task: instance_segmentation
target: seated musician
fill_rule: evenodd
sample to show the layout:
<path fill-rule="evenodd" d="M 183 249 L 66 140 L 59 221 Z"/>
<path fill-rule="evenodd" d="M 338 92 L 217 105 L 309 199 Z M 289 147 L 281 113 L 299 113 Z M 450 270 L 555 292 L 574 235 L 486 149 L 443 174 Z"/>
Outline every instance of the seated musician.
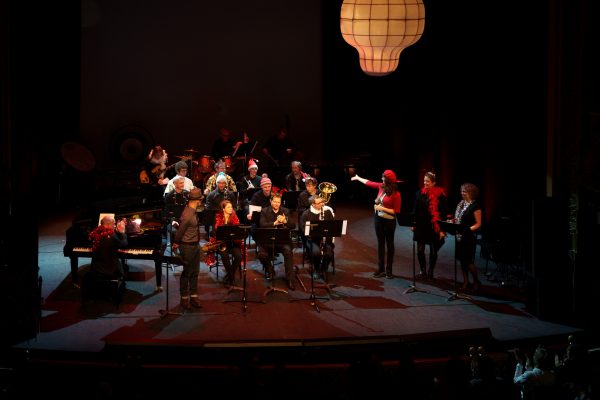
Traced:
<path fill-rule="evenodd" d="M 170 192 L 174 190 L 174 182 L 175 178 L 180 177 L 184 177 L 184 190 L 191 191 L 194 187 L 193 181 L 187 176 L 188 168 L 188 164 L 184 161 L 179 160 L 174 167 L 176 172 L 176 176 L 169 180 L 166 186 L 164 191 L 163 196 L 165 196 Z"/>
<path fill-rule="evenodd" d="M 254 193 L 250 200 L 249 205 L 260 207 L 261 209 L 270 206 L 272 190 L 272 183 L 270 179 L 264 174 L 260 181 L 260 186 L 261 190 Z M 261 215 L 253 216 L 248 209 L 247 220 L 251 222 L 251 227 L 250 234 L 254 239 L 254 234 L 255 230 L 258 226 L 258 219 Z"/>
<path fill-rule="evenodd" d="M 173 178 L 174 190 L 168 193 L 164 199 L 165 205 L 163 211 L 163 216 L 169 240 L 173 236 L 175 235 L 179 222 L 178 221 L 184 208 L 187 206 L 189 191 L 184 189 L 185 179 L 179 175 Z"/>
<path fill-rule="evenodd" d="M 220 205 L 223 200 L 228 200 L 232 202 L 232 204 L 236 205 L 236 198 L 233 192 L 227 190 L 227 182 L 224 174 L 219 173 L 218 177 L 216 180 L 217 184 L 216 188 L 207 195 L 204 214 L 204 221 L 205 231 L 207 235 L 207 240 L 210 240 L 212 227 L 214 229 L 214 219 L 217 212 L 221 210 Z M 213 263 L 212 258 L 208 258 L 207 263 L 210 267 Z"/>
<path fill-rule="evenodd" d="M 240 268 L 242 257 L 245 257 L 245 248 L 243 240 L 235 240 L 230 243 L 226 242 L 218 246 L 219 256 L 220 254 L 226 274 L 222 282 L 228 285 L 235 286 L 235 274 Z M 235 212 L 233 204 L 230 200 L 226 199 L 220 203 L 220 211 L 216 213 L 215 218 L 214 227 L 216 232 L 220 226 L 227 225 L 239 225 L 240 223 L 237 215 Z M 211 242 L 215 243 L 217 242 L 215 236 L 211 237 Z M 233 259 L 233 263 L 230 259 L 230 253 Z"/>
<path fill-rule="evenodd" d="M 92 242 L 92 254 L 90 272 L 92 278 L 101 279 L 123 279 L 124 273 L 118 250 L 127 246 L 128 244 L 127 236 L 125 232 L 126 224 L 124 220 L 119 221 L 115 226 L 115 219 L 111 216 L 106 216 L 102 218 L 100 225 L 89 234 L 89 238 Z"/>
<path fill-rule="evenodd" d="M 260 188 L 260 184 L 262 176 L 258 175 L 258 166 L 254 160 L 255 159 L 250 159 L 248 165 L 248 174 L 244 175 L 241 180 L 236 184 L 239 190 L 240 196 L 239 200 L 243 204 L 238 204 L 245 212 L 241 217 L 248 214 L 249 209 L 248 205 L 249 205 L 251 199 L 249 193 L 254 194 L 250 189 Z"/>
<path fill-rule="evenodd" d="M 289 191 L 302 191 L 306 189 L 305 181 L 310 175 L 302 171 L 302 163 L 299 161 L 291 161 L 291 172 L 285 176 L 285 181 L 286 189 Z"/>
<path fill-rule="evenodd" d="M 167 169 L 168 154 L 162 147 L 157 145 L 152 148 L 145 161 L 143 169 L 140 173 L 140 183 L 144 184 L 152 198 L 160 199 L 165 187 L 169 182 L 169 178 L 165 176 Z"/>
<path fill-rule="evenodd" d="M 311 177 L 306 177 L 305 183 L 306 189 L 301 192 L 298 196 L 297 205 L 297 210 L 299 218 L 305 210 L 309 208 L 311 204 L 310 197 L 318 194 L 317 178 Z"/>
<path fill-rule="evenodd" d="M 169 178 L 164 175 L 167 169 L 168 154 L 162 147 L 157 145 L 152 148 L 147 157 L 144 167 L 144 169 L 140 175 L 141 183 L 146 183 L 163 186 L 169 182 Z"/>
<path fill-rule="evenodd" d="M 308 236 L 305 241 L 308 253 L 311 258 L 311 263 L 314 268 L 314 277 L 317 279 L 325 279 L 327 271 L 333 257 L 333 238 L 329 237 L 328 238 Z M 317 195 L 312 195 L 309 200 L 311 204 L 309 208 L 304 211 L 300 217 L 300 230 L 304 236 L 306 222 L 309 221 L 333 220 L 335 216 L 333 209 L 325 204 L 325 199 Z"/>
<path fill-rule="evenodd" d="M 217 185 L 217 177 L 221 174 L 225 177 L 226 181 L 227 190 L 231 192 L 237 192 L 237 188 L 235 183 L 232 177 L 226 173 L 226 164 L 223 160 L 219 160 L 214 164 L 215 173 L 209 177 L 205 185 L 204 195 L 208 195 L 212 191 L 216 189 Z"/>
<path fill-rule="evenodd" d="M 281 244 L 275 243 L 274 250 L 269 243 L 259 243 L 258 257 L 266 272 L 266 280 L 274 279 L 275 274 L 271 260 L 273 252 L 281 252 L 284 258 L 284 263 L 287 286 L 290 290 L 295 290 L 294 282 L 295 274 L 293 267 L 293 257 L 291 239 L 291 235 L 288 243 Z M 296 224 L 290 220 L 290 210 L 281 206 L 282 196 L 277 193 L 273 193 L 271 197 L 270 206 L 264 207 L 261 211 L 259 226 L 261 228 L 283 228 L 294 229 Z"/>

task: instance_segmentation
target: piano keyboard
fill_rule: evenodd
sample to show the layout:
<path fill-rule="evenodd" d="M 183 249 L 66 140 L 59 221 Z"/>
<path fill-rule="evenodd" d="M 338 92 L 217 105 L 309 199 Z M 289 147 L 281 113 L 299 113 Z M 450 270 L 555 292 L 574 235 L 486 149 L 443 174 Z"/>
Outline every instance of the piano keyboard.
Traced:
<path fill-rule="evenodd" d="M 119 252 L 122 253 L 132 255 L 152 255 L 154 251 L 153 249 L 129 248 L 131 249 L 120 249 Z M 92 252 L 92 248 L 90 247 L 74 247 L 72 252 L 79 253 L 90 253 Z"/>

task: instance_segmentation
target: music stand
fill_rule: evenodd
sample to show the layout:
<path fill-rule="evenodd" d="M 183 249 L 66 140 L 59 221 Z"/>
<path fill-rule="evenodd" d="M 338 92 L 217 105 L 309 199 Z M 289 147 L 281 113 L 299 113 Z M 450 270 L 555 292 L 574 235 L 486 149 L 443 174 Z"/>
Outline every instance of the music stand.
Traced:
<path fill-rule="evenodd" d="M 412 263 L 413 277 L 413 281 L 412 285 L 410 285 L 408 289 L 406 289 L 404 293 L 406 294 L 416 292 L 418 292 L 429 293 L 425 290 L 417 288 L 416 283 L 416 262 L 415 257 L 416 249 L 415 251 L 416 242 L 417 241 L 413 240 L 412 251 Z M 455 273 L 456 275 L 456 270 Z"/>
<path fill-rule="evenodd" d="M 305 235 L 316 238 L 317 237 L 325 238 L 332 237 L 339 237 L 345 234 L 345 226 L 348 222 L 345 220 L 340 220 L 332 219 L 334 220 L 310 221 L 305 226 Z M 330 295 L 331 293 L 331 285 L 328 284 L 327 275 L 326 271 L 324 272 L 325 284 L 314 285 L 314 274 L 316 271 L 316 267 L 313 263 L 313 270 L 311 274 L 311 292 L 308 299 L 297 299 L 300 300 L 309 300 L 312 306 L 320 313 L 317 303 L 317 299 L 330 300 L 330 298 L 316 297 L 314 291 L 316 287 L 323 288 L 327 290 Z M 323 257 L 324 251 L 321 247 L 321 257 Z M 321 242 L 320 246 L 324 244 Z"/>
<path fill-rule="evenodd" d="M 456 260 L 457 252 L 457 242 L 456 233 L 461 230 L 461 225 L 459 224 L 447 221 L 439 221 L 440 228 L 444 231 L 455 236 L 454 241 L 454 292 L 448 292 L 452 295 L 446 301 L 450 301 L 458 299 L 469 300 L 473 299 L 469 296 L 459 293 L 457 287 L 457 258 Z"/>
<path fill-rule="evenodd" d="M 271 267 L 273 274 L 271 281 L 272 282 L 264 294 L 265 296 L 273 292 L 287 293 L 289 291 L 275 287 L 275 270 L 274 266 L 275 256 L 275 245 L 291 244 L 290 228 L 256 228 L 254 233 L 256 242 L 264 246 L 270 246 L 271 254 L 270 263 L 271 261 Z"/>
<path fill-rule="evenodd" d="M 171 311 L 169 309 L 169 269 L 171 268 L 171 264 L 176 263 L 181 265 L 182 261 L 179 255 L 173 256 L 173 250 L 171 246 L 171 256 L 163 256 L 163 258 L 166 262 L 166 273 L 165 277 L 166 281 L 166 300 L 165 309 L 158 309 L 162 319 L 168 315 L 177 315 L 181 316 L 184 313 Z"/>
<path fill-rule="evenodd" d="M 247 250 L 246 239 L 248 236 L 249 225 L 220 225 L 216 231 L 216 241 L 228 241 L 228 248 L 233 248 L 233 240 L 243 240 L 246 247 L 246 254 Z M 242 257 L 241 271 L 242 275 L 242 287 L 232 286 L 229 289 L 229 293 L 237 290 L 243 292 L 239 300 L 229 299 L 224 300 L 224 302 L 235 302 L 240 301 L 242 304 L 242 312 L 246 311 L 248 301 L 260 303 L 264 303 L 264 301 L 255 301 L 247 300 L 246 295 L 246 257 Z M 228 253 L 221 256 L 224 257 L 229 257 Z"/>

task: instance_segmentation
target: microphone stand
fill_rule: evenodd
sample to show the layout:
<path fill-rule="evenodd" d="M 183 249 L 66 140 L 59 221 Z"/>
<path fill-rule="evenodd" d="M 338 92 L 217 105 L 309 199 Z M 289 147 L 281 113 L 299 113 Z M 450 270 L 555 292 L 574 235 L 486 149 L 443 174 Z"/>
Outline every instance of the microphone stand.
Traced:
<path fill-rule="evenodd" d="M 416 292 L 429 293 L 425 290 L 417 288 L 416 283 L 416 270 L 415 249 L 415 240 L 413 240 L 412 253 L 412 261 L 413 279 L 413 283 L 409 287 L 404 293 L 406 294 Z"/>

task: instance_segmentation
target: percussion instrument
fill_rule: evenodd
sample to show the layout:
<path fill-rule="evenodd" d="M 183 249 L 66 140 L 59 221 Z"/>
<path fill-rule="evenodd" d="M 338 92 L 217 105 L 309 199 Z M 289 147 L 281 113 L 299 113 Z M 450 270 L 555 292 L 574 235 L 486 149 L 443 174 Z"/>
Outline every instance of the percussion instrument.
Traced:
<path fill-rule="evenodd" d="M 224 156 L 222 157 L 224 164 L 225 162 L 226 170 L 227 174 L 231 174 L 235 170 L 235 166 L 232 162 L 232 160 L 230 156 Z"/>
<path fill-rule="evenodd" d="M 203 173 L 208 173 L 212 171 L 212 164 L 215 162 L 212 162 L 210 156 L 207 155 L 203 155 L 199 160 L 200 170 Z"/>
<path fill-rule="evenodd" d="M 95 168 L 96 161 L 94 156 L 88 148 L 78 143 L 72 142 L 66 142 L 61 145 L 60 152 L 63 160 L 70 166 L 76 170 L 84 172 L 89 172 Z"/>

